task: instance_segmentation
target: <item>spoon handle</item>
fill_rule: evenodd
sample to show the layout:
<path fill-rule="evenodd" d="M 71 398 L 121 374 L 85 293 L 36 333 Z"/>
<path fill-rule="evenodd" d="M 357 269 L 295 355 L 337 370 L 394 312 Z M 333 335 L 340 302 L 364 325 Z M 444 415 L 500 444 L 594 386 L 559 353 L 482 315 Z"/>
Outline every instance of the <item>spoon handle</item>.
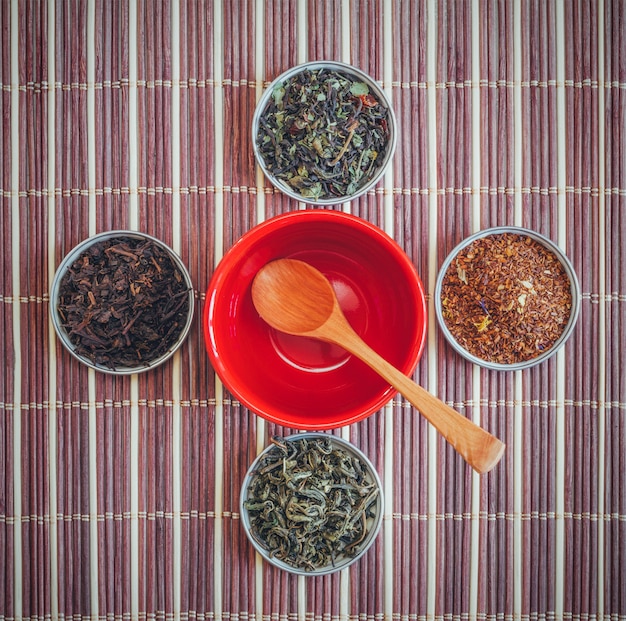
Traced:
<path fill-rule="evenodd" d="M 369 347 L 354 331 L 346 320 L 344 326 L 336 325 L 329 331 L 330 322 L 324 326 L 324 337 L 338 344 L 360 359 L 373 369 L 410 402 L 437 430 L 455 449 L 475 471 L 481 474 L 488 472 L 500 461 L 505 448 L 505 444 L 414 382 Z"/>

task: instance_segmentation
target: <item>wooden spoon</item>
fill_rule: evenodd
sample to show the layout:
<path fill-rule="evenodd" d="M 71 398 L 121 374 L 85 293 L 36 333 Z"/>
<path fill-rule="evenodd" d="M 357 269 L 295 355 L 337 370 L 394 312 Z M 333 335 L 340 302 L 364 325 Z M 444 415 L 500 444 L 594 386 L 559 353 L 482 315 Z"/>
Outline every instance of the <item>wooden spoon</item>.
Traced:
<path fill-rule="evenodd" d="M 340 308 L 332 286 L 323 274 L 307 263 L 292 259 L 279 259 L 266 264 L 257 274 L 252 285 L 252 296 L 254 304 L 261 317 L 272 327 L 284 333 L 317 338 L 340 346 L 360 359 L 372 368 L 422 413 L 425 417 L 478 473 L 486 473 L 496 465 L 504 452 L 505 446 L 502 442 L 422 388 L 371 349 L 351 327 Z"/>

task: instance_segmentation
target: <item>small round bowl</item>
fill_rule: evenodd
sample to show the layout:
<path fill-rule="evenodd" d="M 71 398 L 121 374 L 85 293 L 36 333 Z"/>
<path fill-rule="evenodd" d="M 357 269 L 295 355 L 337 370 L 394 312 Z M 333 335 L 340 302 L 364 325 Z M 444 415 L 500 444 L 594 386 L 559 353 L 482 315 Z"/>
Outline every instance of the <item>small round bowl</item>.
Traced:
<path fill-rule="evenodd" d="M 551 357 L 562 347 L 573 331 L 579 314 L 580 298 L 579 284 L 572 265 L 567 257 L 559 247 L 545 236 L 526 228 L 510 226 L 492 228 L 477 232 L 464 240 L 451 251 L 440 268 L 434 292 L 434 305 L 439 326 L 450 345 L 460 354 L 473 363 L 488 369 L 500 371 L 512 371 L 524 369 L 537 365 Z M 563 291 L 569 289 L 571 297 L 571 305 L 568 318 L 564 322 L 559 335 L 550 346 L 541 349 L 541 339 L 546 337 L 540 331 L 532 331 L 537 343 L 536 355 L 514 362 L 501 362 L 485 357 L 481 357 L 471 352 L 455 338 L 444 316 L 443 300 L 445 296 L 444 281 L 449 269 L 457 285 L 461 280 L 461 272 L 453 272 L 454 268 L 452 264 L 459 254 L 464 251 L 477 240 L 505 234 L 519 235 L 532 240 L 541 246 L 557 259 L 568 282 Z M 519 297 L 512 299 L 514 305 L 512 312 L 525 313 L 528 307 L 527 302 L 530 296 L 537 293 L 532 282 L 536 275 L 529 274 L 528 277 L 518 278 L 516 283 L 501 285 L 502 290 L 513 291 L 516 286 L 519 290 Z M 476 302 L 476 310 L 483 320 L 473 323 L 468 314 L 463 315 L 478 331 L 472 335 L 478 337 L 477 333 L 489 329 L 495 315 L 489 314 L 489 305 L 494 303 L 487 298 Z M 493 327 L 508 329 L 511 324 L 494 318 Z M 467 275 L 463 273 L 463 279 L 467 287 Z M 485 274 L 482 282 L 490 283 Z M 513 256 L 511 260 L 518 260 Z M 483 308 L 478 308 L 479 303 Z"/>
<path fill-rule="evenodd" d="M 344 63 L 332 61 L 313 61 L 296 66 L 286 71 L 275 79 L 263 93 L 256 107 L 252 122 L 252 137 L 254 154 L 259 165 L 268 179 L 277 189 L 296 200 L 315 205 L 331 205 L 353 199 L 365 193 L 376 185 L 385 172 L 394 154 L 397 138 L 396 121 L 388 96 L 373 78 L 356 67 Z M 348 77 L 352 82 L 367 86 L 361 87 L 354 96 L 355 107 L 360 106 L 359 98 L 364 102 L 360 109 L 366 109 L 375 98 L 380 105 L 385 117 L 379 121 L 382 133 L 386 138 L 372 166 L 365 165 L 362 159 L 360 169 L 367 169 L 353 187 L 348 186 L 337 195 L 324 193 L 322 184 L 312 186 L 319 189 L 323 193 L 315 197 L 315 190 L 309 187 L 300 189 L 290 184 L 272 172 L 270 163 L 266 161 L 260 141 L 263 135 L 267 135 L 269 140 L 273 140 L 277 133 L 266 122 L 266 117 L 273 108 L 277 93 L 284 86 L 296 80 L 305 72 L 319 72 L 320 70 L 333 71 Z M 341 149 L 344 145 L 351 146 L 350 129 L 354 126 L 352 114 L 345 120 L 343 128 L 341 120 L 336 124 L 340 132 L 340 138 L 332 148 L 323 150 L 320 141 L 310 147 L 316 146 L 321 161 L 328 163 L 332 156 L 339 157 Z M 324 169 L 322 175 L 308 162 L 303 166 L 306 170 L 304 177 L 313 176 L 322 183 L 338 172 Z M 294 130 L 295 134 L 288 131 L 285 143 L 291 145 L 303 139 L 302 134 Z M 297 169 L 296 158 L 290 158 L 288 172 L 301 179 L 302 171 Z M 323 126 L 328 126 L 324 111 L 310 113 L 309 122 L 316 123 L 318 118 L 323 120 Z M 355 145 L 354 150 L 360 157 L 370 152 L 364 140 L 363 144 Z M 305 128 L 305 141 L 314 134 Z M 293 115 L 299 123 L 301 115 Z M 323 130 L 319 135 L 325 141 Z M 311 149 L 312 156 L 316 158 L 316 153 Z M 322 107 L 312 106 L 314 111 Z M 319 97 L 325 97 L 325 93 L 320 93 Z"/>
<path fill-rule="evenodd" d="M 254 307 L 251 295 L 251 284 L 259 269 L 272 260 L 280 258 L 296 258 L 310 263 L 329 278 L 346 317 L 360 336 L 381 355 L 407 375 L 412 373 L 423 350 L 426 334 L 426 306 L 423 288 L 414 266 L 396 242 L 379 228 L 356 216 L 333 210 L 305 210 L 286 213 L 259 224 L 237 241 L 216 268 L 207 290 L 203 322 L 207 350 L 214 368 L 225 385 L 239 401 L 259 415 L 275 423 L 295 429 L 318 430 L 334 428 L 361 420 L 382 407 L 397 392 L 365 364 L 338 347 L 315 339 L 287 335 L 276 331 L 263 321 Z"/>
<path fill-rule="evenodd" d="M 264 560 L 281 569 L 294 574 L 309 576 L 319 576 L 339 571 L 354 563 L 364 555 L 374 542 L 380 530 L 384 509 L 381 481 L 371 461 L 353 444 L 337 436 L 329 434 L 307 432 L 283 438 L 274 438 L 273 442 L 260 453 L 250 467 L 243 481 L 240 497 L 240 516 L 247 537 Z M 320 440 L 330 442 L 330 450 L 337 452 L 335 456 L 348 457 L 344 463 L 349 469 L 353 463 L 361 463 L 362 478 L 358 485 L 362 490 L 358 497 L 365 499 L 366 513 L 365 529 L 351 539 L 363 538 L 348 555 L 339 551 L 339 543 L 330 546 L 338 553 L 334 560 L 317 561 L 312 568 L 305 565 L 302 554 L 282 555 L 287 558 L 278 558 L 276 552 L 266 540 L 270 537 L 258 527 L 266 528 L 268 521 L 262 513 L 265 508 L 255 503 L 254 491 L 260 469 L 278 459 L 280 464 L 291 449 L 301 450 Z M 310 477 L 304 476 L 298 491 L 285 485 L 287 476 L 281 481 L 274 480 L 266 486 L 262 483 L 264 491 L 269 492 L 268 499 L 273 501 L 272 511 L 288 521 L 293 519 L 290 530 L 293 536 L 312 543 L 316 537 L 315 526 L 310 529 L 303 527 L 299 516 L 289 515 L 289 505 L 284 506 L 291 500 L 311 505 L 311 509 L 330 512 L 329 504 L 335 501 L 328 490 L 321 490 L 325 497 L 320 497 L 314 474 Z M 351 487 L 356 481 L 337 468 L 332 477 Z M 332 518 L 326 514 L 328 533 L 337 534 L 339 524 L 332 524 Z M 329 473 L 323 470 L 320 474 L 325 480 Z M 298 473 L 304 472 L 299 464 Z M 324 542 L 325 554 L 329 552 Z M 360 519 L 356 519 L 357 524 L 361 524 Z M 285 504 L 281 507 L 284 498 Z"/>
<path fill-rule="evenodd" d="M 127 230 L 115 230 L 101 233 L 88 238 L 77 245 L 67 254 L 59 265 L 52 282 L 50 296 L 50 313 L 52 322 L 58 338 L 68 351 L 78 360 L 88 366 L 100 372 L 117 375 L 127 375 L 144 372 L 159 366 L 171 357 L 182 344 L 187 336 L 193 320 L 195 299 L 193 286 L 191 278 L 184 264 L 175 252 L 161 241 L 154 237 L 145 233 Z M 154 358 L 147 358 L 140 365 L 134 366 L 115 365 L 111 366 L 98 362 L 78 352 L 77 347 L 66 330 L 63 317 L 59 310 L 62 282 L 69 269 L 89 249 L 95 244 L 118 238 L 146 241 L 150 241 L 159 247 L 168 255 L 180 277 L 186 285 L 188 308 L 186 319 L 177 337 L 166 351 Z"/>

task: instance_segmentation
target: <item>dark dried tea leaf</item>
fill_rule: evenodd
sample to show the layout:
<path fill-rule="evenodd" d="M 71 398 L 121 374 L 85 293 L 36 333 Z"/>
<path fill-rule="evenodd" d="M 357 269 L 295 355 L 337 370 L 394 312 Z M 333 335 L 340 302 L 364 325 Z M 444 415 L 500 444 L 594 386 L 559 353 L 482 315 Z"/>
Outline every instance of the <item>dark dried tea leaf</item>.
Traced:
<path fill-rule="evenodd" d="M 366 466 L 357 457 L 334 445 L 330 438 L 305 438 L 290 440 L 276 437 L 272 440 L 274 445 L 261 460 L 249 486 L 247 499 L 244 505 L 249 514 L 252 535 L 272 556 L 296 568 L 311 571 L 335 564 L 339 558 L 356 556 L 367 534 L 379 493 L 376 483 L 368 476 Z"/>
<path fill-rule="evenodd" d="M 88 248 L 68 269 L 60 282 L 58 308 L 63 325 L 77 353 L 95 363 L 111 369 L 144 366 L 164 355 L 176 341 L 185 327 L 189 311 L 188 287 L 185 278 L 166 250 L 150 240 L 127 237 L 120 237 L 97 242 Z"/>
<path fill-rule="evenodd" d="M 479 238 L 462 250 L 452 262 L 443 278 L 441 292 L 442 313 L 446 325 L 457 342 L 473 355 L 486 361 L 504 364 L 512 364 L 532 359 L 549 350 L 563 333 L 570 316 L 572 301 L 569 278 L 557 256 L 540 243 L 530 237 L 512 233 L 501 233 Z"/>
<path fill-rule="evenodd" d="M 370 180 L 384 160 L 389 144 L 388 111 L 360 78 L 341 71 L 322 68 L 302 71 L 275 88 L 260 118 L 257 139 L 259 152 L 269 172 L 303 197 L 311 199 L 326 199 L 351 196 Z"/>

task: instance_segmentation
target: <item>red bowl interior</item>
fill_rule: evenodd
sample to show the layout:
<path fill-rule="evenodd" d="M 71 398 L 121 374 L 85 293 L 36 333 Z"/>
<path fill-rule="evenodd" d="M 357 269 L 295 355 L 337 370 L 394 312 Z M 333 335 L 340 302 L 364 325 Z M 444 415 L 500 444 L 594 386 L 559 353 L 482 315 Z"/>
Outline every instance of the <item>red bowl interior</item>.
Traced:
<path fill-rule="evenodd" d="M 379 228 L 357 217 L 338 211 L 308 210 L 287 213 L 270 219 L 250 230 L 234 245 L 217 266 L 207 291 L 203 325 L 207 349 L 213 366 L 224 384 L 240 402 L 259 415 L 278 424 L 297 429 L 318 430 L 335 428 L 361 420 L 381 408 L 397 392 L 363 363 L 337 346 L 308 338 L 285 335 L 272 329 L 258 315 L 251 299 L 251 284 L 260 267 L 277 258 L 295 258 L 308 262 L 327 276 L 332 284 L 346 317 L 365 342 L 407 375 L 412 373 L 423 351 L 427 327 L 426 304 L 422 283 L 413 265 L 398 244 Z"/>

